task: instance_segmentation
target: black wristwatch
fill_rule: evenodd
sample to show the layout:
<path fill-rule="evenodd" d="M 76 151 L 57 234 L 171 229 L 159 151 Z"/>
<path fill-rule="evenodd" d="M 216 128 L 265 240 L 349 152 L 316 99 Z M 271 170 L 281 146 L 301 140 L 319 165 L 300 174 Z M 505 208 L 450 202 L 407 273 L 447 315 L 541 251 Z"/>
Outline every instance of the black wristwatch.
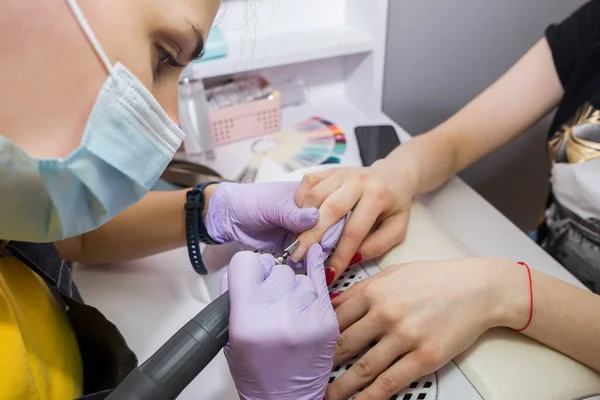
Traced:
<path fill-rule="evenodd" d="M 207 275 L 207 270 L 203 262 L 201 253 L 199 243 L 212 244 L 220 244 L 213 239 L 209 235 L 204 222 L 202 213 L 205 205 L 204 189 L 210 185 L 220 183 L 215 181 L 199 183 L 186 193 L 186 202 L 185 206 L 186 214 L 185 220 L 186 228 L 186 239 L 190 261 L 194 269 L 198 274 Z"/>

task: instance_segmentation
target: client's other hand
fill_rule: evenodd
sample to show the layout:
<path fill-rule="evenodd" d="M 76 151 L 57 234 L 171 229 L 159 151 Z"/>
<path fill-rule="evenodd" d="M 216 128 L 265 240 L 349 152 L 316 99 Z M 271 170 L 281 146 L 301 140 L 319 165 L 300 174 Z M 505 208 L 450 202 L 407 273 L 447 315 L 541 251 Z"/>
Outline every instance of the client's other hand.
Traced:
<path fill-rule="evenodd" d="M 327 400 L 345 400 L 363 386 L 368 385 L 355 399 L 362 400 L 385 400 L 422 376 L 435 371 L 466 349 L 487 329 L 498 326 L 504 326 L 516 329 L 521 328 L 527 321 L 529 306 L 529 295 L 526 269 L 510 260 L 496 259 L 470 258 L 453 260 L 413 262 L 388 267 L 379 273 L 358 283 L 333 300 L 342 333 L 335 349 L 334 361 L 337 366 L 364 350 L 373 340 L 378 343 L 369 350 L 347 371 L 330 385 L 327 392 Z"/>

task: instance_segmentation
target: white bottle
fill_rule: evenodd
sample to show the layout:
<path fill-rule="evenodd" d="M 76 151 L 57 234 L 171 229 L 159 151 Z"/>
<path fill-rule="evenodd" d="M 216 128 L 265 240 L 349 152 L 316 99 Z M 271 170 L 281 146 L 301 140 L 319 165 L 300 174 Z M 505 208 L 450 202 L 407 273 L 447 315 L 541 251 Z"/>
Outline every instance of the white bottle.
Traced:
<path fill-rule="evenodd" d="M 209 117 L 209 107 L 202 79 L 194 79 L 185 77 L 179 84 L 179 121 L 181 128 L 186 134 L 184 139 L 185 153 L 195 162 L 211 161 L 215 159 L 214 144 Z"/>

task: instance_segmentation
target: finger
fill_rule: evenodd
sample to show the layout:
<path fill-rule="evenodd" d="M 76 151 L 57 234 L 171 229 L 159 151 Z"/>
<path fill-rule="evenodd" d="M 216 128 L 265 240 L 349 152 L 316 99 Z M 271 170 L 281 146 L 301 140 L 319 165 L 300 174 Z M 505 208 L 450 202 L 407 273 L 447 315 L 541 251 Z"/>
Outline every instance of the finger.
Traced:
<path fill-rule="evenodd" d="M 359 252 L 363 255 L 364 259 L 370 259 L 378 257 L 397 244 L 403 242 L 406 236 L 410 212 L 406 211 L 386 219 L 381 223 L 377 230 L 370 234 L 359 247 Z"/>
<path fill-rule="evenodd" d="M 293 301 L 297 308 L 295 309 L 302 311 L 316 301 L 319 297 L 319 293 L 312 280 L 312 279 L 305 275 L 296 275 L 296 284 L 293 290 L 294 294 Z"/>
<path fill-rule="evenodd" d="M 359 293 L 369 284 L 376 278 L 371 277 L 356 283 L 348 289 L 344 291 L 338 293 L 332 301 L 333 307 L 337 307 L 349 300 L 354 296 Z"/>
<path fill-rule="evenodd" d="M 319 242 L 327 230 L 343 218 L 354 206 L 359 200 L 362 194 L 362 189 L 356 180 L 356 184 L 350 183 L 341 187 L 328 197 L 326 201 L 321 206 L 319 210 L 320 214 L 319 220 L 315 226 L 300 235 L 298 239 L 303 243 L 308 246 Z M 302 257 L 300 252 L 294 252 L 291 257 L 296 262 L 300 261 Z"/>
<path fill-rule="evenodd" d="M 258 254 L 259 259 L 262 263 L 264 276 L 263 277 L 265 280 L 270 275 L 271 271 L 276 265 L 274 256 L 270 254 Z"/>
<path fill-rule="evenodd" d="M 351 368 L 333 382 L 328 388 L 327 395 L 327 399 L 346 399 L 353 395 L 362 387 L 374 381 L 378 376 L 392 365 L 398 356 L 402 355 L 410 349 L 407 346 L 394 339 L 389 336 L 385 336 L 382 340 L 369 350 L 357 361 L 353 364 Z"/>
<path fill-rule="evenodd" d="M 228 272 L 225 272 L 221 279 L 220 294 L 221 294 L 225 293 L 228 289 Z"/>
<path fill-rule="evenodd" d="M 339 241 L 345 226 L 348 218 L 346 214 L 343 218 L 327 230 L 321 239 L 320 244 L 324 252 L 328 253 L 334 248 L 335 248 Z"/>
<path fill-rule="evenodd" d="M 336 190 L 343 184 L 340 174 L 335 174 L 321 181 L 310 189 L 306 195 L 302 204 L 303 207 L 320 207 L 321 205 L 327 198 L 330 195 Z"/>
<path fill-rule="evenodd" d="M 328 296 L 328 290 L 326 282 L 325 269 L 323 264 L 327 256 L 318 243 L 311 246 L 308 251 L 305 264 L 307 269 L 307 275 L 311 280 L 319 296 L 322 297 Z"/>
<path fill-rule="evenodd" d="M 344 330 L 340 324 L 340 330 L 341 334 L 334 350 L 334 365 L 338 365 L 346 360 L 355 356 L 367 348 L 369 344 L 379 337 L 382 333 L 382 328 L 380 323 L 373 317 L 372 313 L 367 313 L 364 317 L 349 326 Z M 340 322 L 338 318 L 338 324 Z"/>
<path fill-rule="evenodd" d="M 248 287 L 256 286 L 264 281 L 265 277 L 265 265 L 269 260 L 269 259 L 248 251 L 243 251 L 235 254 L 230 262 L 228 270 L 228 284 L 231 294 L 235 295 L 238 293 L 245 293 Z M 274 259 L 272 261 L 273 265 L 275 264 Z"/>
<path fill-rule="evenodd" d="M 346 222 L 348 216 L 344 216 L 343 218 L 327 230 L 321 239 L 319 243 L 322 249 L 325 253 L 327 257 L 338 242 Z M 297 270 L 305 267 L 305 263 L 302 261 L 296 262 L 290 257 L 287 261 L 288 265 Z M 301 254 L 305 253 L 306 245 L 302 243 L 300 243 L 299 248 L 301 249 L 294 252 L 295 257 L 301 257 Z"/>
<path fill-rule="evenodd" d="M 289 231 L 299 233 L 309 229 L 317 223 L 319 216 L 318 208 L 300 208 L 294 202 L 293 196 L 298 186 L 298 182 L 278 182 L 274 183 L 257 184 L 254 189 L 273 194 L 268 201 L 259 203 L 257 213 L 254 217 L 271 225 L 281 227 Z"/>
<path fill-rule="evenodd" d="M 317 208 L 300 208 L 295 205 L 294 201 L 290 198 L 279 204 L 274 206 L 270 204 L 271 209 L 265 214 L 267 222 L 269 222 L 276 226 L 279 226 L 289 231 L 297 233 L 303 232 L 313 227 L 317 222 L 319 218 L 319 212 Z"/>
<path fill-rule="evenodd" d="M 358 202 L 343 231 L 341 237 L 334 253 L 329 262 L 328 266 L 334 269 L 336 273 L 336 278 L 343 273 L 349 265 L 352 258 L 365 238 L 369 233 L 382 211 L 377 199 L 372 196 L 365 196 Z"/>
<path fill-rule="evenodd" d="M 367 315 L 369 308 L 368 304 L 364 301 L 358 298 L 363 296 L 355 296 L 346 302 L 345 302 L 338 306 L 335 310 L 338 321 L 340 332 L 343 332 L 355 323 L 360 320 Z"/>
<path fill-rule="evenodd" d="M 379 376 L 379 377 L 358 396 L 354 399 L 360 400 L 387 399 L 408 386 L 412 382 L 429 373 L 433 372 L 437 368 L 427 369 L 421 361 L 421 357 L 417 351 L 412 351 L 403 357 Z"/>
<path fill-rule="evenodd" d="M 331 176 L 336 172 L 336 168 L 332 168 L 327 170 L 309 174 L 305 175 L 302 180 L 295 193 L 294 198 L 295 204 L 302 207 L 306 195 L 312 187 L 316 185 L 323 180 Z"/>
<path fill-rule="evenodd" d="M 296 276 L 293 270 L 288 265 L 275 265 L 272 269 L 270 274 L 266 279 L 261 287 L 271 300 L 275 300 L 287 293 L 295 287 L 296 283 Z"/>

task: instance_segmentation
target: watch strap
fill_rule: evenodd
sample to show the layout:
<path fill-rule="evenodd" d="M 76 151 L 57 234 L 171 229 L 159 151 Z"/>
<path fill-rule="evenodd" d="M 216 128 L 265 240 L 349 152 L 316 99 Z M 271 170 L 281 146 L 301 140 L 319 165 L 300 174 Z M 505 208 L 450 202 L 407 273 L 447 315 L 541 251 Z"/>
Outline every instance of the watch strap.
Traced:
<path fill-rule="evenodd" d="M 186 239 L 189 257 L 192 266 L 197 273 L 205 276 L 208 272 L 202 259 L 199 243 L 212 244 L 219 244 L 209 236 L 202 214 L 205 204 L 204 189 L 211 184 L 217 184 L 220 182 L 212 181 L 198 184 L 186 193 L 186 202 L 185 206 L 186 214 L 185 218 L 186 230 Z"/>

